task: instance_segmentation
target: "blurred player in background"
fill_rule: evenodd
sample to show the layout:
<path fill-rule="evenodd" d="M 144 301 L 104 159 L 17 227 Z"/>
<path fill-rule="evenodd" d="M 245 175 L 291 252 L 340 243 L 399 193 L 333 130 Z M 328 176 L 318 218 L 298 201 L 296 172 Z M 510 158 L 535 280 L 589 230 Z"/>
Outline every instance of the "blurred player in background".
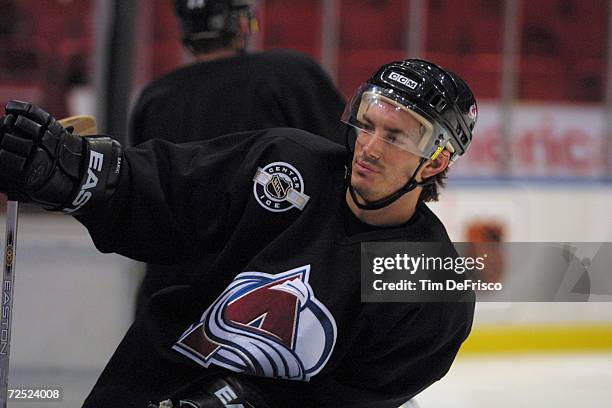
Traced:
<path fill-rule="evenodd" d="M 477 118 L 476 100 L 467 85 L 456 75 L 424 60 L 405 60 L 384 65 L 357 90 L 341 117 L 351 127 L 345 147 L 298 129 L 282 128 L 247 132 L 179 145 L 156 139 L 127 150 L 109 136 L 76 137 L 61 127 L 46 111 L 25 102 L 10 101 L 0 122 L 0 190 L 45 208 L 70 213 L 86 226 L 97 248 L 147 262 L 200 265 L 198 280 L 189 285 L 170 287 L 155 294 L 129 330 L 85 402 L 84 408 L 120 407 L 161 407 L 220 408 L 233 406 L 288 408 L 397 408 L 447 373 L 460 347 L 470 332 L 475 300 L 471 292 L 460 302 L 361 303 L 361 247 L 364 242 L 437 242 L 447 255 L 457 256 L 442 223 L 424 203 L 437 200 L 449 165 L 468 150 Z"/>
<path fill-rule="evenodd" d="M 300 128 L 343 144 L 341 124 L 338 120 L 344 108 L 344 101 L 324 71 L 313 61 L 300 53 L 285 51 L 246 53 L 247 37 L 258 28 L 253 8 L 254 0 L 209 0 L 205 1 L 175 0 L 174 5 L 183 35 L 183 43 L 195 56 L 196 62 L 178 69 L 151 83 L 142 93 L 133 110 L 131 122 L 131 140 L 134 145 L 156 138 L 168 140 L 175 143 L 196 141 L 242 131 L 280 127 Z M 138 294 L 136 312 L 140 311 L 152 294 L 163 288 L 186 282 L 197 270 L 185 270 L 177 266 L 149 264 Z"/>

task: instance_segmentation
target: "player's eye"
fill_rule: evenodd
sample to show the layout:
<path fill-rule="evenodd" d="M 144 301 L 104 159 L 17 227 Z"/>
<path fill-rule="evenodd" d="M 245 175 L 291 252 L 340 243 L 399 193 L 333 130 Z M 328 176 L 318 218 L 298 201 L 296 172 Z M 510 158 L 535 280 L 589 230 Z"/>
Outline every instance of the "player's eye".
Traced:
<path fill-rule="evenodd" d="M 395 143 L 397 140 L 397 134 L 389 132 L 386 132 L 383 136 L 384 140 L 391 143 Z"/>
<path fill-rule="evenodd" d="M 366 122 L 367 123 L 363 123 L 363 129 L 368 132 L 373 132 L 375 131 L 375 127 L 370 123 Z"/>

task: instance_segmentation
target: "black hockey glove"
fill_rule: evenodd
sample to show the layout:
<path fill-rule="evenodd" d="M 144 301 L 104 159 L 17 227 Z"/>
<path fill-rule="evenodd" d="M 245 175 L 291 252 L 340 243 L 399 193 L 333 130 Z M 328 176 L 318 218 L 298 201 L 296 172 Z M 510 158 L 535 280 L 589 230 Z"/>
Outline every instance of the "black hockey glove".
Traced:
<path fill-rule="evenodd" d="M 120 143 L 106 136 L 94 136 L 82 137 L 72 134 L 61 126 L 52 116 L 37 106 L 22 101 L 10 101 L 5 108 L 6 116 L 0 118 L 0 191 L 19 201 L 32 202 L 50 210 L 60 210 L 68 213 L 79 214 L 111 197 L 118 182 L 121 168 L 122 152 Z"/>
<path fill-rule="evenodd" d="M 244 380 L 232 377 L 225 377 L 227 378 L 217 380 L 209 384 L 204 391 L 190 398 L 173 398 L 157 403 L 150 402 L 146 408 L 220 408 L 233 407 L 256 408 L 271 408 L 253 387 Z"/>

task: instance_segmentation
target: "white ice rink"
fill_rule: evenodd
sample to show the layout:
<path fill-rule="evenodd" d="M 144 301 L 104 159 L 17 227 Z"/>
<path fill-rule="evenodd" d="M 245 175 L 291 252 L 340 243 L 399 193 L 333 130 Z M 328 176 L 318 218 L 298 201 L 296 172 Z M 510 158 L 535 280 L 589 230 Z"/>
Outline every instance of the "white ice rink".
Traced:
<path fill-rule="evenodd" d="M 552 354 L 497 355 L 485 357 L 467 357 L 458 359 L 447 376 L 417 397 L 420 408 L 612 408 L 612 353 L 608 354 Z"/>
<path fill-rule="evenodd" d="M 416 397 L 420 408 L 612 408 L 612 353 L 606 354 L 540 355 L 480 357 L 459 358 L 447 376 Z M 64 393 L 64 401 L 60 403 L 34 403 L 33 408 L 77 408 L 88 393 L 97 375 L 96 371 L 38 371 L 24 370 L 17 367 L 11 375 L 11 384 L 27 384 L 62 385 Z M 27 407 L 22 403 L 9 403 L 9 407 Z"/>

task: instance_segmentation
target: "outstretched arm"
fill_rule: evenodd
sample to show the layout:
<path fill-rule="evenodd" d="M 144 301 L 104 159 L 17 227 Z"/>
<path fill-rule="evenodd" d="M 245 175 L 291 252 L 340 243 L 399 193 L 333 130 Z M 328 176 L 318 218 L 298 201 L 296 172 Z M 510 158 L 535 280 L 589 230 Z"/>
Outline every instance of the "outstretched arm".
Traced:
<path fill-rule="evenodd" d="M 115 252 L 139 260 L 160 263 L 175 263 L 197 255 L 208 248 L 221 246 L 227 236 L 227 222 L 229 215 L 240 211 L 240 203 L 250 190 L 249 184 L 257 165 L 255 158 L 250 160 L 248 153 L 255 137 L 241 136 L 213 142 L 188 145 L 175 145 L 160 141 L 151 141 L 137 148 L 124 150 L 118 142 L 107 136 L 80 137 L 67 131 L 50 115 L 38 107 L 25 102 L 13 101 L 6 106 L 6 116 L 1 119 L 0 132 L 0 191 L 13 193 L 20 201 L 29 202 L 47 209 L 66 212 L 76 216 L 88 229 L 97 247 L 104 252 Z M 242 171 L 245 177 L 237 176 Z"/>

